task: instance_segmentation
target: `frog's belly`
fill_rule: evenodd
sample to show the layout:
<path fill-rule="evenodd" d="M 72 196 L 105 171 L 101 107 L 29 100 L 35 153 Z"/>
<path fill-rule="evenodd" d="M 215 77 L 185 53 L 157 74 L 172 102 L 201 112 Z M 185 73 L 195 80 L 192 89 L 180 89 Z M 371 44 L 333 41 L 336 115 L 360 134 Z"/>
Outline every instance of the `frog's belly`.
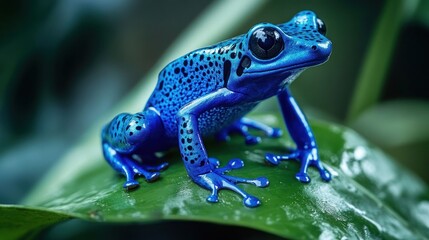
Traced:
<path fill-rule="evenodd" d="M 253 109 L 258 103 L 248 103 L 239 106 L 214 108 L 207 111 L 201 114 L 198 119 L 199 129 L 201 135 L 206 136 L 214 134 L 233 123 L 234 121 L 239 119 Z M 177 139 L 178 133 L 178 125 L 176 115 L 179 109 L 170 109 L 170 111 L 166 111 L 161 107 L 161 116 L 165 129 L 165 133 L 168 139 L 173 142 Z"/>
<path fill-rule="evenodd" d="M 198 119 L 199 127 L 200 134 L 204 136 L 212 135 L 218 132 L 222 129 L 230 125 L 235 121 L 241 118 L 255 107 L 258 103 L 249 103 L 238 106 L 230 107 L 225 107 L 215 108 L 207 111 L 200 115 Z"/>

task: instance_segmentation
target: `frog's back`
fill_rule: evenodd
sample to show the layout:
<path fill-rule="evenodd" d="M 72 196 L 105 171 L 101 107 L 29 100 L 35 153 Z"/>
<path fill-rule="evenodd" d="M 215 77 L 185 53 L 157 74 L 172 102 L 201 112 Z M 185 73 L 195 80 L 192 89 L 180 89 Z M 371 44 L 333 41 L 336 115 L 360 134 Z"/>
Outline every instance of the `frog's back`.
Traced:
<path fill-rule="evenodd" d="M 157 85 L 148 102 L 145 108 L 153 107 L 159 111 L 162 118 L 168 134 L 176 136 L 177 129 L 176 116 L 177 112 L 186 104 L 200 97 L 217 90 L 226 86 L 227 81 L 231 66 L 230 56 L 232 52 L 235 54 L 239 38 L 235 38 L 209 47 L 197 50 L 187 54 L 169 64 L 159 73 Z"/>

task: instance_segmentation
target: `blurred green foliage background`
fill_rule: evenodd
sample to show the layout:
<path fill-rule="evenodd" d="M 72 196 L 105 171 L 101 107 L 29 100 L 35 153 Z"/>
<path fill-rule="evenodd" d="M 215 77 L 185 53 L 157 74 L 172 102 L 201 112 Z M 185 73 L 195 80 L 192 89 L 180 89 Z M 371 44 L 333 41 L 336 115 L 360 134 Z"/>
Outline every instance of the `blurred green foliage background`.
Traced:
<path fill-rule="evenodd" d="M 133 89 L 181 33 L 217 0 L 147 1 L 126 0 L 120 1 L 102 0 L 25 1 L 24 0 L 0 2 L 0 203 L 18 203 L 37 182 L 95 121 L 104 115 Z M 364 0 L 290 1 L 271 0 L 261 2 L 258 8 L 234 27 L 234 31 L 227 38 L 246 32 L 252 25 L 263 21 L 277 23 L 287 21 L 297 12 L 305 9 L 314 10 L 327 26 L 327 37 L 331 39 L 334 47 L 331 58 L 325 65 L 305 71 L 291 88 L 309 118 L 316 118 L 343 124 L 353 128 L 428 182 L 429 147 L 429 89 L 427 84 L 429 73 L 427 57 L 429 53 L 429 1 L 406 0 L 391 5 L 390 15 L 386 13 L 390 2 Z M 371 98 L 375 93 L 375 100 L 355 112 L 354 105 L 362 99 Z M 71 223 L 89 234 L 93 229 L 82 223 Z M 387 59 L 385 63 L 377 61 L 379 55 Z M 372 79 L 371 68 L 379 70 Z M 383 34 L 393 37 L 386 40 Z M 212 39 L 214 43 L 224 39 Z M 272 100 L 265 106 L 271 106 Z"/>

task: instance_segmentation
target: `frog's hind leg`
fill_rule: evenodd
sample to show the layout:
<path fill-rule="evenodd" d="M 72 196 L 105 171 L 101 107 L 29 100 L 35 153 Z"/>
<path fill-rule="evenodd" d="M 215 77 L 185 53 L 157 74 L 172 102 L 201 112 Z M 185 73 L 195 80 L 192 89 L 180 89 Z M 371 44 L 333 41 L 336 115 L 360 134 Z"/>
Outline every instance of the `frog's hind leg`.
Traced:
<path fill-rule="evenodd" d="M 281 137 L 282 133 L 281 129 L 277 128 L 274 128 L 260 122 L 244 117 L 229 126 L 221 130 L 216 136 L 217 140 L 224 141 L 228 140 L 231 133 L 237 133 L 245 137 L 245 143 L 248 145 L 253 145 L 259 143 L 262 139 L 258 136 L 254 136 L 249 133 L 249 128 L 259 130 L 263 132 L 267 137 L 274 138 Z"/>
<path fill-rule="evenodd" d="M 107 162 L 118 172 L 122 174 L 126 177 L 126 181 L 123 187 L 127 190 L 132 190 L 140 185 L 135 179 L 136 176 L 143 176 L 149 183 L 159 178 L 159 172 L 167 167 L 168 163 L 154 164 L 158 161 L 154 154 L 136 155 L 136 149 L 141 149 L 150 145 L 149 140 L 154 132 L 156 133 L 156 129 L 148 129 L 149 126 L 156 128 L 160 121 L 159 116 L 148 111 L 133 114 L 123 113 L 116 116 L 102 131 L 102 147 L 104 156 Z"/>

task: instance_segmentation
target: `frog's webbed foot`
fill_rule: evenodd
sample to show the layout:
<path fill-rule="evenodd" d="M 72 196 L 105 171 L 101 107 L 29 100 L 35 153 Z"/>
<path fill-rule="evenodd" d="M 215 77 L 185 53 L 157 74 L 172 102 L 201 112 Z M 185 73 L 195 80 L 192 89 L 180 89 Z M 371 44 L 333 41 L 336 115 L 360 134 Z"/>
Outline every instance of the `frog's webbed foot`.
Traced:
<path fill-rule="evenodd" d="M 147 182 L 153 182 L 160 177 L 160 172 L 168 167 L 168 163 L 163 163 L 155 165 L 142 163 L 136 161 L 131 159 L 125 158 L 123 162 L 126 167 L 124 168 L 126 172 L 125 175 L 127 179 L 123 186 L 127 190 L 131 190 L 139 186 L 139 183 L 134 179 L 138 176 L 144 177 Z"/>
<path fill-rule="evenodd" d="M 303 183 L 309 183 L 311 180 L 307 173 L 308 166 L 316 167 L 322 179 L 327 182 L 331 180 L 331 175 L 329 171 L 325 169 L 320 161 L 317 156 L 317 150 L 313 149 L 305 149 L 303 150 L 297 149 L 289 154 L 281 155 L 276 155 L 269 153 L 267 153 L 265 158 L 267 162 L 273 165 L 277 166 L 281 161 L 285 161 L 293 159 L 297 160 L 301 165 L 299 172 L 295 175 L 296 179 Z"/>
<path fill-rule="evenodd" d="M 262 139 L 258 136 L 254 136 L 248 132 L 250 128 L 262 131 L 267 137 L 274 138 L 281 137 L 282 133 L 281 129 L 277 128 L 274 128 L 254 120 L 247 118 L 242 118 L 231 125 L 223 129 L 216 135 L 216 139 L 221 141 L 225 141 L 229 139 L 230 134 L 237 133 L 245 137 L 245 144 L 250 145 L 258 144 Z"/>
<path fill-rule="evenodd" d="M 139 185 L 137 181 L 135 179 L 136 176 L 143 176 L 146 180 L 148 182 L 152 182 L 158 179 L 160 175 L 161 174 L 157 171 L 149 171 L 149 169 L 144 165 L 128 159 L 126 159 L 124 165 L 128 165 L 128 169 L 124 170 L 128 173 L 125 174 L 127 178 L 127 179 L 126 183 L 122 186 L 127 190 L 129 190 L 133 189 Z"/>
<path fill-rule="evenodd" d="M 135 189 L 139 186 L 139 182 L 134 179 L 138 176 L 144 177 L 147 182 L 152 182 L 156 180 L 160 177 L 160 172 L 168 167 L 168 163 L 154 164 L 148 164 L 141 162 L 126 155 L 121 154 L 112 149 L 107 143 L 103 144 L 103 149 L 107 162 L 118 172 L 122 174 L 126 177 L 126 181 L 123 185 L 125 190 L 131 190 Z"/>
<path fill-rule="evenodd" d="M 269 185 L 268 179 L 264 177 L 259 177 L 254 179 L 250 179 L 226 175 L 224 174 L 231 170 L 242 168 L 244 165 L 243 161 L 238 159 L 234 159 L 229 161 L 228 165 L 223 167 L 219 167 L 219 163 L 216 159 L 210 158 L 208 163 L 212 166 L 212 171 L 208 173 L 203 174 L 192 177 L 193 181 L 199 185 L 207 189 L 211 190 L 211 194 L 208 196 L 207 201 L 210 202 L 218 202 L 218 191 L 222 189 L 228 189 L 233 191 L 237 193 L 243 197 L 243 202 L 245 206 L 250 207 L 256 207 L 261 204 L 259 199 L 247 193 L 235 185 L 239 183 L 243 183 L 252 184 L 258 187 L 265 187 Z"/>
<path fill-rule="evenodd" d="M 158 165 L 148 165 L 141 163 L 135 161 L 131 159 L 126 158 L 122 160 L 123 168 L 125 175 L 127 179 L 123 186 L 127 190 L 131 190 L 138 187 L 139 183 L 134 179 L 138 176 L 144 177 L 147 182 L 153 182 L 160 177 L 160 171 L 164 170 L 168 165 L 167 163 L 163 163 Z"/>

